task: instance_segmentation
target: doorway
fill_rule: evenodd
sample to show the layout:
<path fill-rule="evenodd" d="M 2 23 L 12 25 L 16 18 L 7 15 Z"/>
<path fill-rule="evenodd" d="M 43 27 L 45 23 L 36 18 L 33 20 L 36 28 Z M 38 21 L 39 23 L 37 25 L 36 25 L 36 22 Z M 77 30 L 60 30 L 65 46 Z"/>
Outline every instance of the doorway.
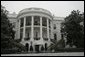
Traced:
<path fill-rule="evenodd" d="M 26 46 L 26 51 L 29 51 L 29 44 L 27 42 L 25 46 Z"/>
<path fill-rule="evenodd" d="M 39 52 L 39 45 L 35 45 L 35 51 L 38 52 Z"/>
<path fill-rule="evenodd" d="M 47 51 L 47 43 L 45 43 L 45 51 Z"/>

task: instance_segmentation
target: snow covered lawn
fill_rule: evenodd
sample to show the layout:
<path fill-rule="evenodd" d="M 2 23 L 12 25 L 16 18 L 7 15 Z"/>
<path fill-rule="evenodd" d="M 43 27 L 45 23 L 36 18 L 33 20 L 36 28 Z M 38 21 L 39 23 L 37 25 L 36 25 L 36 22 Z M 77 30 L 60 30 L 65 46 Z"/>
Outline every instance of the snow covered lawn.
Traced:
<path fill-rule="evenodd" d="M 84 56 L 84 52 L 67 52 L 69 53 L 65 52 L 63 53 L 39 53 L 27 54 L 3 54 L 0 56 Z"/>

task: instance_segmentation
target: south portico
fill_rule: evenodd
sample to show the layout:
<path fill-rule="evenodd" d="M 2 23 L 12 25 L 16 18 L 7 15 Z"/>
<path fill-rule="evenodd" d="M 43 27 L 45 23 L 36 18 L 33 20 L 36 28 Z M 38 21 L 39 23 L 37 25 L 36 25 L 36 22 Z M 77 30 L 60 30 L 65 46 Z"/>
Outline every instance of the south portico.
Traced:
<path fill-rule="evenodd" d="M 20 12 L 17 17 L 18 19 L 18 23 L 19 27 L 18 25 L 18 31 L 17 29 L 19 36 L 18 34 L 18 38 L 21 38 L 21 42 L 20 43 L 24 45 L 24 47 L 25 45 L 28 52 L 34 51 L 32 52 L 41 51 L 46 51 L 48 46 L 49 46 L 51 41 L 49 40 L 53 37 L 51 36 L 52 34 L 52 25 L 51 27 L 52 23 L 52 18 L 54 17 L 50 16 L 52 15 L 48 13 L 50 12 L 44 12 L 44 10 L 43 10 L 40 8 L 39 7 L 40 11 L 39 10 L 35 10 L 35 8 L 32 8 L 32 11 L 31 11 L 27 9 L 20 11 Z"/>
<path fill-rule="evenodd" d="M 26 51 L 29 52 L 47 52 L 48 51 L 47 47 L 48 48 L 50 44 L 50 42 L 44 42 L 40 40 L 41 41 L 35 41 L 31 42 L 33 41 L 27 42 L 22 42 L 24 41 L 20 42 L 24 44 L 23 45 L 26 47 Z"/>

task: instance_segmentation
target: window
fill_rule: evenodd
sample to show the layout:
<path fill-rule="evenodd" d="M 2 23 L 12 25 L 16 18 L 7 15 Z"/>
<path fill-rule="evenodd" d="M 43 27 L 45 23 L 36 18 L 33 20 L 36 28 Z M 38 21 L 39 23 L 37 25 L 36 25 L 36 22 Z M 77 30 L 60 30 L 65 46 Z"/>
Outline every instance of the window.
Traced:
<path fill-rule="evenodd" d="M 45 51 L 47 51 L 47 43 L 45 43 Z"/>
<path fill-rule="evenodd" d="M 27 16 L 26 19 L 26 26 L 29 25 L 31 25 L 31 16 Z"/>
<path fill-rule="evenodd" d="M 25 32 L 25 36 L 24 40 L 26 41 L 30 40 L 31 28 L 27 27 L 26 28 Z"/>
<path fill-rule="evenodd" d="M 54 29 L 56 29 L 56 24 L 54 24 Z"/>
<path fill-rule="evenodd" d="M 57 36 L 55 32 L 54 36 L 54 40 L 57 40 Z"/>
<path fill-rule="evenodd" d="M 34 25 L 40 25 L 40 17 L 38 16 L 34 16 Z"/>
<path fill-rule="evenodd" d="M 47 29 L 46 28 L 42 28 L 42 36 L 44 38 L 42 39 L 47 38 Z"/>
<path fill-rule="evenodd" d="M 42 17 L 42 24 L 43 26 L 47 26 L 47 21 L 46 17 Z"/>
<path fill-rule="evenodd" d="M 61 36 L 62 40 L 64 37 L 62 33 Z"/>
<path fill-rule="evenodd" d="M 40 40 L 40 37 L 38 37 L 38 32 L 35 32 L 35 35 L 34 40 Z"/>
<path fill-rule="evenodd" d="M 23 29 L 20 29 L 20 39 L 24 38 L 23 37 Z"/>
<path fill-rule="evenodd" d="M 29 33 L 27 33 L 27 37 L 23 39 L 26 40 L 24 41 L 30 40 Z"/>
<path fill-rule="evenodd" d="M 21 18 L 21 22 L 20 27 L 23 27 L 24 23 L 24 18 Z"/>

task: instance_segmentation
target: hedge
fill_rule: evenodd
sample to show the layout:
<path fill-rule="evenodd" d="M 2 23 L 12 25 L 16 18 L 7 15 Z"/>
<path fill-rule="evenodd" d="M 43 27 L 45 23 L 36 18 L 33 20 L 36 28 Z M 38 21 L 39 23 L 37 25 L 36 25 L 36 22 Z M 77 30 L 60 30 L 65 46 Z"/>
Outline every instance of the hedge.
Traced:
<path fill-rule="evenodd" d="M 56 52 L 84 52 L 84 48 L 59 48 L 54 51 Z"/>

